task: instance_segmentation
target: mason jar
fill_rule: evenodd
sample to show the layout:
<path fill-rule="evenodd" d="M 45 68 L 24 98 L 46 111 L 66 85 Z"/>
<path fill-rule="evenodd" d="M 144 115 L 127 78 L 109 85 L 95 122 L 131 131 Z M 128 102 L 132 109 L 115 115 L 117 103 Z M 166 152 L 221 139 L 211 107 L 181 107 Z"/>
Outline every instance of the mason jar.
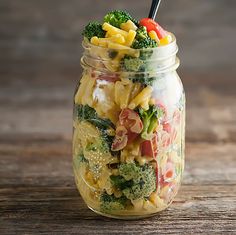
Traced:
<path fill-rule="evenodd" d="M 106 48 L 93 45 L 86 41 L 82 43 L 84 51 L 81 61 L 83 73 L 75 92 L 74 101 L 73 130 L 73 165 L 76 185 L 83 199 L 89 208 L 95 212 L 104 216 L 122 219 L 134 219 L 152 216 L 168 207 L 173 200 L 179 188 L 181 182 L 184 166 L 185 126 L 185 95 L 181 81 L 176 71 L 179 65 L 179 60 L 176 56 L 178 49 L 174 35 L 172 35 L 172 42 L 168 45 L 150 49 L 129 49 L 112 45 Z"/>

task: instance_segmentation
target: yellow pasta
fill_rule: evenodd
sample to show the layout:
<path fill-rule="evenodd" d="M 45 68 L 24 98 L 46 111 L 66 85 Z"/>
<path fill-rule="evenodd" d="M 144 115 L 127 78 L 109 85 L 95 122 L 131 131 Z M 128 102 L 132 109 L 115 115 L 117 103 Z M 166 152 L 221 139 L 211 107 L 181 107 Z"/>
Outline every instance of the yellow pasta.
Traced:
<path fill-rule="evenodd" d="M 137 26 L 130 20 L 129 19 L 126 23 L 122 23 L 120 27 L 121 27 L 121 29 L 126 31 L 129 32 L 129 30 L 133 30 L 136 31 L 137 30 Z"/>
<path fill-rule="evenodd" d="M 85 89 L 87 85 L 87 81 L 91 78 L 86 74 L 85 73 L 81 79 L 80 84 L 80 86 L 75 96 L 74 100 L 75 104 L 80 104 L 82 103 L 82 99 Z"/>
<path fill-rule="evenodd" d="M 131 109 L 134 109 L 135 108 L 147 99 L 150 99 L 151 94 L 153 90 L 154 89 L 150 86 L 148 86 L 142 90 L 130 103 L 128 107 Z"/>
<path fill-rule="evenodd" d="M 109 42 L 108 44 L 108 48 L 113 49 L 122 50 L 126 50 L 127 52 L 133 49 L 130 49 L 130 47 L 118 44 L 118 43 Z"/>
<path fill-rule="evenodd" d="M 121 82 L 122 81 L 117 81 L 115 84 L 115 91 L 114 96 L 115 94 L 114 98 L 115 96 L 115 102 L 119 107 L 120 105 L 120 95 L 123 90 L 123 86 Z"/>
<path fill-rule="evenodd" d="M 141 84 L 139 83 L 133 83 L 132 92 L 131 90 L 130 98 L 132 99 L 136 96 L 137 96 L 141 89 Z"/>
<path fill-rule="evenodd" d="M 136 35 L 136 31 L 132 30 L 129 30 L 128 34 L 126 38 L 126 43 L 125 41 L 126 46 L 130 47 L 132 45 Z"/>
<path fill-rule="evenodd" d="M 130 94 L 132 88 L 132 84 L 126 84 L 128 85 L 124 85 L 123 93 L 121 93 L 120 98 L 120 108 L 123 109 L 127 107 L 129 102 Z"/>
<path fill-rule="evenodd" d="M 148 98 L 141 102 L 140 105 L 144 110 L 148 110 L 149 108 L 149 103 L 150 97 L 148 97 Z"/>
<path fill-rule="evenodd" d="M 95 36 L 91 38 L 90 42 L 94 45 L 98 46 L 99 44 L 99 38 L 96 36 Z"/>
<path fill-rule="evenodd" d="M 88 105 L 92 107 L 94 102 L 93 100 L 93 96 L 92 95 L 94 87 L 96 80 L 92 78 L 88 78 L 90 79 L 87 79 L 86 83 L 86 87 L 85 88 L 84 93 L 81 98 L 81 103 L 84 105 L 88 104 Z"/>
<path fill-rule="evenodd" d="M 103 30 L 107 31 L 109 34 L 109 35 L 113 35 L 120 34 L 125 37 L 127 37 L 128 33 L 125 31 L 121 29 L 117 28 L 113 26 L 108 23 L 105 22 L 102 26 Z"/>

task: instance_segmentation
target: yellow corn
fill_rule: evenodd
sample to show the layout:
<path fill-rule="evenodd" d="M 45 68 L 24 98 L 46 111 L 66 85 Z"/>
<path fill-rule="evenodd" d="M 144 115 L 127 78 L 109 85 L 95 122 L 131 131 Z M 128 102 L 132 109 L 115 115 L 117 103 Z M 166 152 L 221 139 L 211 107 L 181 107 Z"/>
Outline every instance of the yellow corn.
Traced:
<path fill-rule="evenodd" d="M 160 40 L 160 44 L 161 46 L 168 45 L 172 40 L 172 39 L 170 35 L 167 35 L 167 36 L 161 39 Z"/>
<path fill-rule="evenodd" d="M 160 41 L 155 31 L 154 32 L 153 30 L 149 32 L 149 37 L 150 35 L 151 39 L 155 40 L 159 45 Z"/>

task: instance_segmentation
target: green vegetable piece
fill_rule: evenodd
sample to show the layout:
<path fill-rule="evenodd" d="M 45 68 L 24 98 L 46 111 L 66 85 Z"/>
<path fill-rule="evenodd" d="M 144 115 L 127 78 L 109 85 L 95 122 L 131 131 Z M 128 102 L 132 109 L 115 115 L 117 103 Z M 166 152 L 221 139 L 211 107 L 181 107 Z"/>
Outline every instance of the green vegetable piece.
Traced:
<path fill-rule="evenodd" d="M 141 71 L 144 70 L 145 62 L 139 58 L 136 58 L 129 56 L 126 55 L 123 60 L 123 65 L 126 71 L 135 72 Z"/>
<path fill-rule="evenodd" d="M 104 20 L 104 22 L 106 22 L 114 26 L 115 27 L 120 28 L 120 26 L 122 23 L 126 23 L 129 19 L 130 20 L 137 25 L 138 25 L 138 21 L 133 18 L 130 14 L 125 11 L 119 10 L 115 10 L 113 11 L 112 11 L 105 15 Z"/>
<path fill-rule="evenodd" d="M 87 105 L 75 105 L 74 115 L 80 120 L 84 120 L 89 122 L 100 129 L 104 130 L 111 127 L 114 128 L 114 124 L 108 119 L 105 119 L 99 118 L 96 112 L 96 110 Z"/>
<path fill-rule="evenodd" d="M 121 190 L 125 197 L 126 197 L 131 200 L 134 200 L 147 197 L 151 195 L 150 194 L 156 190 L 156 179 L 155 172 L 152 166 L 147 164 L 146 163 L 143 167 L 135 163 L 122 163 L 119 167 L 119 171 L 120 175 L 118 176 L 111 176 L 111 180 L 112 184 L 120 190 Z"/>
<path fill-rule="evenodd" d="M 110 212 L 112 213 L 114 211 L 121 210 L 125 209 L 126 206 L 129 201 L 126 197 L 123 196 L 119 198 L 117 198 L 113 195 L 108 195 L 107 193 L 103 193 L 100 198 L 100 205 L 101 211 L 106 212 Z"/>
<path fill-rule="evenodd" d="M 136 36 L 134 41 L 131 47 L 135 49 L 154 48 L 158 46 L 158 45 L 155 40 L 151 39 L 148 34 L 146 28 L 147 27 L 142 26 L 138 28 L 136 32 Z M 145 58 L 146 57 L 142 58 L 145 59 Z"/>
<path fill-rule="evenodd" d="M 106 32 L 102 29 L 102 25 L 98 22 L 90 22 L 84 29 L 82 33 L 82 35 L 88 39 L 90 41 L 91 38 L 95 36 L 97 36 L 99 38 L 104 38 Z"/>
<path fill-rule="evenodd" d="M 115 176 L 116 175 L 111 175 L 110 178 L 112 185 L 121 190 L 122 190 L 128 187 L 131 187 L 133 183 L 131 180 L 127 181 L 126 180 L 125 178 L 119 175 Z"/>
<path fill-rule="evenodd" d="M 87 105 L 75 105 L 74 112 L 74 117 L 81 121 L 87 121 L 93 125 L 97 127 L 101 135 L 101 139 L 100 144 L 99 146 L 92 144 L 91 146 L 87 146 L 88 150 L 92 151 L 96 151 L 96 148 L 98 148 L 104 151 L 104 152 L 109 151 L 114 155 L 118 154 L 111 151 L 111 147 L 114 137 L 109 135 L 107 131 L 111 128 L 114 128 L 114 124 L 108 119 L 104 119 L 100 118 L 96 112 L 96 110 Z"/>
<path fill-rule="evenodd" d="M 151 139 L 152 137 L 152 135 L 158 123 L 158 120 L 163 117 L 164 113 L 162 109 L 159 108 L 154 105 L 150 105 L 148 110 L 145 110 L 141 108 L 139 108 L 139 114 L 142 120 L 143 124 L 143 129 L 141 135 L 142 138 L 145 139 Z"/>

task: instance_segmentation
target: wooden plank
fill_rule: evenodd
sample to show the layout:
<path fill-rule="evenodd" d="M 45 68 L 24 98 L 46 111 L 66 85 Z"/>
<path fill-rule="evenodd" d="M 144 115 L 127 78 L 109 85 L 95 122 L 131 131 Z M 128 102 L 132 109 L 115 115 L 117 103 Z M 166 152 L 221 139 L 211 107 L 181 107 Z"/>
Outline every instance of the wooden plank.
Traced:
<path fill-rule="evenodd" d="M 71 234 L 75 233 L 84 234 L 112 234 L 137 234 L 194 234 L 203 232 L 207 234 L 232 234 L 236 232 L 235 220 L 236 216 L 236 148 L 234 144 L 221 145 L 209 144 L 188 144 L 186 154 L 186 169 L 183 184 L 177 198 L 169 209 L 152 218 L 138 221 L 121 221 L 104 218 L 88 210 L 79 196 L 74 184 L 71 163 L 70 143 L 60 140 L 54 141 L 39 141 L 22 139 L 13 144 L 7 143 L 0 145 L 0 203 L 1 223 L 0 230 L 1 234 L 34 234 L 36 230 L 42 233 Z M 222 164 L 222 156 L 224 156 L 224 164 Z"/>

